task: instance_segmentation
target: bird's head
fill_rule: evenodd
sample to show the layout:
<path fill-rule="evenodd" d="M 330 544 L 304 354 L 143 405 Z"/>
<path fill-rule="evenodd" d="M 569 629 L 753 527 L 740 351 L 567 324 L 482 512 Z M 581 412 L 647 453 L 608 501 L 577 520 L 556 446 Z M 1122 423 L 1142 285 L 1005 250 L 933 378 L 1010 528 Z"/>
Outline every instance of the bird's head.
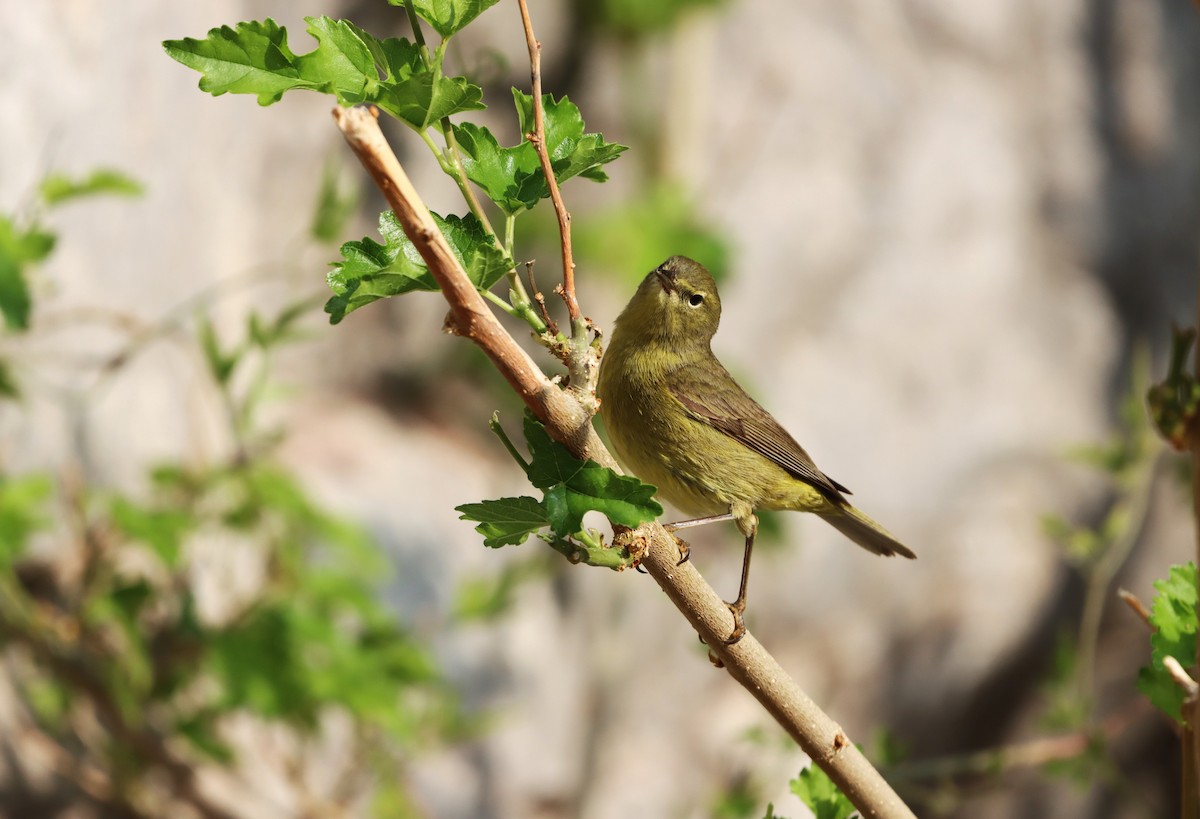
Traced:
<path fill-rule="evenodd" d="M 721 303 L 714 278 L 704 266 L 684 256 L 672 256 L 648 274 L 617 321 L 622 335 L 647 342 L 653 341 L 684 347 L 696 344 L 707 346 L 718 328 L 721 311 Z"/>

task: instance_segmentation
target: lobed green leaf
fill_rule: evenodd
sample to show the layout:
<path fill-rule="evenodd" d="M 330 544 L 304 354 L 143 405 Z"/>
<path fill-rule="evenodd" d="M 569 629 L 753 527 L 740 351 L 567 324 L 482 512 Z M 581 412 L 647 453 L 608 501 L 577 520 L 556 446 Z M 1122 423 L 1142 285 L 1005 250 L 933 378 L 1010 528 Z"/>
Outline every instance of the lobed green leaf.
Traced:
<path fill-rule="evenodd" d="M 591 460 L 584 462 L 578 460 L 563 446 L 550 438 L 541 424 L 527 414 L 524 429 L 532 457 L 528 473 L 531 484 L 545 491 L 545 509 L 552 529 L 559 535 L 573 534 L 581 529 L 583 515 L 589 511 L 598 511 L 615 523 L 635 527 L 662 514 L 662 507 L 653 498 L 656 488 L 630 476 L 623 476 Z"/>
<path fill-rule="evenodd" d="M 325 309 L 334 325 L 356 309 L 377 300 L 418 290 L 433 291 L 439 288 L 416 248 L 405 235 L 393 212 L 389 210 L 381 213 L 379 232 L 385 243 L 381 244 L 368 237 L 360 241 L 347 242 L 341 246 L 342 261 L 333 263 L 327 281 L 335 295 L 327 302 Z M 480 289 L 491 288 L 512 266 L 512 261 L 495 244 L 474 215 L 441 217 L 435 213 L 433 217 L 472 282 Z"/>
<path fill-rule="evenodd" d="M 533 207 L 540 200 L 549 196 L 549 189 L 534 146 L 525 139 L 518 145 L 504 148 L 488 129 L 468 123 L 454 125 L 454 132 L 460 148 L 466 173 L 504 212 L 510 215 Z M 627 146 L 605 142 L 600 134 L 586 134 L 583 120 L 578 108 L 565 97 L 556 102 L 551 95 L 544 95 L 546 147 L 556 179 L 560 184 L 578 175 L 600 182 L 607 178 L 601 166 L 615 160 Z M 533 130 L 533 98 L 514 88 L 513 94 L 523 135 Z"/>
<path fill-rule="evenodd" d="M 814 764 L 800 772 L 799 776 L 789 782 L 790 789 L 812 812 L 815 819 L 848 819 L 856 813 L 854 806 L 825 773 Z"/>
<path fill-rule="evenodd" d="M 297 57 L 288 47 L 286 30 L 269 18 L 263 21 L 239 22 L 235 29 L 228 26 L 211 29 L 203 41 L 190 38 L 164 41 L 163 46 L 169 56 L 184 65 L 201 73 L 200 89 L 215 96 L 230 93 L 256 94 L 260 105 L 268 105 L 279 101 L 285 92 L 293 88 L 312 88 L 314 83 L 301 77 L 296 63 Z"/>
<path fill-rule="evenodd" d="M 444 38 L 449 38 L 462 29 L 484 11 L 496 4 L 500 0 L 413 0 L 414 9 L 421 18 L 425 20 Z M 404 6 L 404 0 L 387 0 L 393 6 Z"/>
<path fill-rule="evenodd" d="M 163 42 L 167 55 L 202 74 L 200 89 L 216 96 L 226 93 L 255 94 L 261 106 L 278 102 L 289 89 L 305 89 L 333 95 L 342 105 L 373 103 L 420 131 L 439 119 L 463 111 L 482 108 L 482 90 L 461 77 L 443 77 L 439 69 L 427 65 L 418 46 L 404 39 L 390 38 L 380 41 L 351 22 L 325 17 L 306 17 L 307 30 L 317 42 L 315 50 L 298 56 L 288 47 L 286 30 L 270 19 L 211 29 L 204 40 L 188 38 Z"/>
<path fill-rule="evenodd" d="M 460 520 L 470 520 L 480 523 L 474 529 L 485 537 L 485 546 L 492 548 L 521 544 L 532 534 L 548 526 L 550 522 L 544 504 L 532 497 L 521 496 L 464 504 L 454 508 L 461 513 Z"/>

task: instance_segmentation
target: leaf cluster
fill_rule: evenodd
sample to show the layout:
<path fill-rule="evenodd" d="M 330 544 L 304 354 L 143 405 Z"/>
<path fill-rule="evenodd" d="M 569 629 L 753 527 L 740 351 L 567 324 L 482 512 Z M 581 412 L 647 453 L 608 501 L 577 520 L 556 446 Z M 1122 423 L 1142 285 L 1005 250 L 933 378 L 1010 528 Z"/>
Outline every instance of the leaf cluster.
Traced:
<path fill-rule="evenodd" d="M 852 803 L 837 787 L 824 771 L 813 764 L 799 772 L 798 776 L 789 782 L 790 791 L 798 797 L 811 812 L 814 819 L 851 819 L 859 815 Z M 763 819 L 786 819 L 775 812 L 773 804 L 769 804 Z"/>
<path fill-rule="evenodd" d="M 160 782 L 197 763 L 230 764 L 236 760 L 225 730 L 230 719 L 245 714 L 294 729 L 302 742 L 318 733 L 322 717 L 334 710 L 349 716 L 357 733 L 355 751 L 377 761 L 394 781 L 397 754 L 460 730 L 459 708 L 432 655 L 379 600 L 379 582 L 387 576 L 379 551 L 362 530 L 323 511 L 269 455 L 273 436 L 260 430 L 256 411 L 268 389 L 271 353 L 299 336 L 299 324 L 316 306 L 302 301 L 273 315 L 249 314 L 241 339 L 224 341 L 204 315 L 197 317 L 196 343 L 214 389 L 223 397 L 238 448 L 227 461 L 204 466 L 161 465 L 148 475 L 150 492 L 132 495 L 93 485 L 61 487 L 44 474 L 0 475 L 0 649 L 27 658 L 14 682 L 39 732 L 106 778 L 113 806 L 128 814 Z M 194 579 L 197 561 L 208 562 L 215 544 L 232 544 L 263 567 L 263 585 L 219 615 L 203 614 Z M 132 194 L 138 186 L 118 174 L 104 170 L 78 180 L 52 176 L 42 187 L 43 208 L 98 193 Z M 0 230 L 45 258 L 55 238 L 32 218 L 18 231 L 19 219 L 2 216 Z M 83 570 L 69 572 L 39 556 L 46 552 L 69 555 Z M 25 311 L 18 327 L 27 326 L 30 292 L 24 289 Z M 403 787 L 395 782 L 383 790 L 396 796 Z M 34 542 L 59 548 L 33 550 Z M 169 798 L 189 801 L 186 791 Z"/>
<path fill-rule="evenodd" d="M 524 422 L 524 433 L 530 456 L 527 462 L 507 438 L 494 415 L 492 426 L 534 486 L 543 492 L 542 500 L 527 496 L 504 498 L 460 505 L 461 519 L 477 522 L 476 530 L 485 537 L 484 544 L 491 548 L 521 544 L 531 535 L 536 535 L 574 561 L 620 569 L 629 564 L 628 554 L 604 546 L 598 532 L 583 530 L 583 516 L 590 511 L 600 512 L 615 524 L 633 527 L 662 515 L 662 507 L 653 499 L 655 488 L 632 477 L 621 475 L 590 460 L 585 462 L 577 459 L 561 444 L 551 439 L 541 424 L 527 412 Z"/>
<path fill-rule="evenodd" d="M 372 104 L 419 133 L 441 167 L 458 185 L 473 212 L 434 218 L 476 287 L 485 293 L 507 274 L 511 282 L 509 301 L 492 298 L 503 310 L 528 322 L 537 334 L 547 328 L 516 279 L 514 260 L 514 218 L 550 195 L 535 148 L 526 137 L 533 129 L 533 97 L 513 89 L 521 141 L 505 147 L 486 127 L 472 123 L 452 123 L 450 117 L 484 108 L 482 89 L 463 76 L 446 76 L 445 56 L 448 40 L 498 0 L 413 0 L 407 7 L 413 17 L 415 40 L 393 37 L 380 40 L 351 22 L 323 16 L 306 18 L 307 30 L 317 43 L 313 50 L 298 55 L 289 47 L 287 30 L 270 19 L 211 29 L 205 38 L 169 40 L 163 44 L 168 56 L 200 73 L 200 89 L 217 96 L 228 93 L 255 95 L 261 106 L 276 103 L 294 88 L 332 95 L 341 105 Z M 355 310 L 377 300 L 415 291 L 438 289 L 421 259 L 389 210 L 380 216 L 381 243 L 369 238 L 345 243 L 327 278 L 333 293 L 325 308 L 333 324 Z M 542 101 L 545 114 L 545 142 L 558 183 L 578 176 L 602 182 L 607 178 L 602 168 L 626 149 L 586 131 L 579 109 L 567 99 L 555 100 L 547 94 Z M 474 183 L 505 217 L 504 237 L 498 236 L 470 187 Z M 430 51 L 415 23 L 418 15 L 443 37 L 437 47 Z M 444 142 L 440 147 L 428 131 L 439 130 Z"/>
<path fill-rule="evenodd" d="M 97 169 L 85 177 L 75 178 L 62 174 L 53 174 L 42 181 L 29 214 L 22 216 L 11 214 L 0 214 L 0 312 L 7 330 L 21 332 L 29 330 L 32 301 L 30 290 L 30 276 L 32 269 L 51 255 L 57 243 L 57 235 L 43 224 L 45 213 L 66 203 L 96 195 L 138 196 L 142 187 L 126 175 L 111 169 Z M 8 369 L 6 365 L 0 369 L 0 394 L 15 395 L 15 386 L 7 375 Z"/>
<path fill-rule="evenodd" d="M 380 299 L 415 291 L 436 291 L 438 286 L 415 247 L 402 230 L 393 212 L 389 210 L 380 215 L 379 232 L 384 241 L 382 245 L 368 237 L 341 245 L 342 260 L 332 264 L 327 280 L 335 295 L 324 306 L 332 324 L 338 323 L 354 310 Z M 442 217 L 435 213 L 433 217 L 472 282 L 481 290 L 489 289 L 512 268 L 512 261 L 486 234 L 482 225 L 474 215 Z"/>
<path fill-rule="evenodd" d="M 1151 637 L 1151 664 L 1139 671 L 1138 688 L 1157 707 L 1173 719 L 1184 723 L 1181 711 L 1185 696 L 1183 691 L 1172 679 L 1162 663 L 1166 657 L 1174 657 L 1185 669 L 1195 665 L 1197 646 L 1197 577 L 1195 564 L 1189 564 L 1172 566 L 1167 577 L 1154 582 L 1156 593 L 1151 606 L 1150 623 L 1155 630 Z"/>

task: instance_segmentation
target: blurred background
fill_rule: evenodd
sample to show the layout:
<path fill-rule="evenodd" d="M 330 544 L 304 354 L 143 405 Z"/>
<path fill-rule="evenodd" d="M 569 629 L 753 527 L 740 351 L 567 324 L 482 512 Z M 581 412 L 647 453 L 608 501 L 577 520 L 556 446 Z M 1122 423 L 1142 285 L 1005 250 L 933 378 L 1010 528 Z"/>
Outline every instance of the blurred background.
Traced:
<path fill-rule="evenodd" d="M 537 542 L 489 551 L 455 505 L 525 492 L 525 478 L 486 428 L 493 409 L 516 436 L 522 407 L 472 346 L 441 334 L 444 302 L 426 292 L 375 303 L 331 327 L 320 309 L 339 242 L 372 235 L 381 205 L 330 120 L 330 98 L 296 92 L 266 111 L 245 95 L 212 99 L 160 43 L 268 15 L 287 27 L 294 52 L 310 51 L 303 14 L 345 16 L 378 36 L 411 36 L 402 11 L 377 1 L 172 3 L 9 3 L 0 61 L 0 214 L 56 236 L 52 254 L 29 273 L 34 304 L 28 329 L 1 337 L 5 400 L 0 406 L 0 598 L 0 813 L 14 817 L 204 816 L 681 817 L 806 816 L 787 783 L 807 761 L 740 686 L 710 665 L 694 634 L 648 577 L 571 566 Z M 1153 581 L 1195 554 L 1186 474 L 1147 428 L 1138 390 L 1165 367 L 1171 323 L 1195 323 L 1200 213 L 1200 10 L 1169 0 L 846 0 L 530 1 L 549 93 L 571 95 L 591 130 L 630 147 L 603 184 L 569 181 L 583 311 L 607 329 L 643 274 L 674 252 L 694 256 L 720 274 L 725 313 L 715 352 L 861 506 L 920 554 L 915 564 L 873 559 L 816 519 L 779 515 L 754 563 L 748 625 L 809 693 L 878 761 L 921 817 L 1146 817 L 1178 814 L 1178 739 L 1134 685 L 1149 656 L 1147 625 L 1114 596 L 1120 586 L 1149 602 Z M 528 64 L 516 4 L 501 0 L 453 41 L 449 62 L 486 89 L 484 121 L 508 145 L 519 139 L 508 87 L 529 88 Z M 691 537 L 693 561 L 720 593 L 733 597 L 742 553 L 735 529 L 710 526 Z M 433 210 L 464 213 L 457 191 L 410 131 L 395 131 L 395 149 Z M 141 184 L 141 194 L 49 202 L 37 192 L 47 175 L 84 179 L 96 168 L 114 168 Z M 552 217 L 545 204 L 522 222 L 517 249 L 549 292 L 558 266 Z"/>

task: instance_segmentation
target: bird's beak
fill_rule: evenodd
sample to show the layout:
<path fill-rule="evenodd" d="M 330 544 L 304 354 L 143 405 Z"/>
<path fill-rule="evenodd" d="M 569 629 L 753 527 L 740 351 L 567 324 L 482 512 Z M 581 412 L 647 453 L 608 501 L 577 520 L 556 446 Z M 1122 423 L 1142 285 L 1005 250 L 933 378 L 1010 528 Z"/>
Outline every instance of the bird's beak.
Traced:
<path fill-rule="evenodd" d="M 669 294 L 674 292 L 675 286 L 676 274 L 664 267 L 659 267 L 654 271 L 664 292 Z"/>

